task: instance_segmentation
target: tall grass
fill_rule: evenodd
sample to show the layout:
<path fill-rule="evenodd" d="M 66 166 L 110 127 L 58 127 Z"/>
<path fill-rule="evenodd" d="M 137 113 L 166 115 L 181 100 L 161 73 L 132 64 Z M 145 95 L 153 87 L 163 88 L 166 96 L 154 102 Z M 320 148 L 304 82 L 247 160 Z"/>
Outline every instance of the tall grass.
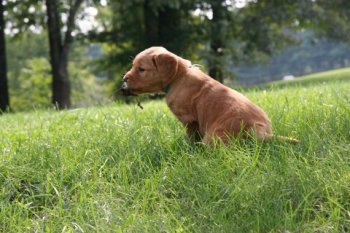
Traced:
<path fill-rule="evenodd" d="M 62 112 L 40 111 L 24 114 L 11 114 L 0 116 L 0 232 L 346 232 L 350 230 L 350 81 L 336 82 L 265 91 L 250 91 L 245 94 L 266 110 L 273 122 L 275 134 L 296 137 L 302 141 L 296 146 L 277 141 L 263 143 L 233 140 L 228 146 L 209 147 L 202 144 L 193 144 L 186 139 L 184 129 L 172 115 L 163 102 L 145 103 L 143 111 L 136 106 L 115 105 L 111 107 L 83 109 Z"/>

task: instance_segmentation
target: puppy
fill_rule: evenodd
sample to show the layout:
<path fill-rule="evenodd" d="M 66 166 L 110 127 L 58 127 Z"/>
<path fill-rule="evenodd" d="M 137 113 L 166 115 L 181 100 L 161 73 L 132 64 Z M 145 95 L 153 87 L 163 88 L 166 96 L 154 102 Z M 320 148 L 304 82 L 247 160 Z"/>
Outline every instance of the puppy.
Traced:
<path fill-rule="evenodd" d="M 273 137 L 271 122 L 264 111 L 240 93 L 227 87 L 213 79 L 196 67 L 192 65 L 190 61 L 184 59 L 170 52 L 162 47 L 151 47 L 139 53 L 134 59 L 132 68 L 127 72 L 123 78 L 122 91 L 124 95 L 136 95 L 144 93 L 155 93 L 162 92 L 166 93 L 166 102 L 173 113 L 182 123 L 186 127 L 188 136 L 194 139 L 200 139 L 205 143 L 209 144 L 218 139 L 226 143 L 233 137 L 240 135 L 244 137 L 251 135 L 255 136 L 258 140 L 264 141 Z M 298 140 L 283 137 L 279 138 L 296 144 Z"/>

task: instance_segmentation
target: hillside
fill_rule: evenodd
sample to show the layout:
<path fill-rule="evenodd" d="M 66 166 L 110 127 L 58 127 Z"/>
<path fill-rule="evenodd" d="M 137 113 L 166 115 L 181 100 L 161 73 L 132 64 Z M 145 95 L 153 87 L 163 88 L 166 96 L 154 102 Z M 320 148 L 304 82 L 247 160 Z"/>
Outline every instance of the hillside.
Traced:
<path fill-rule="evenodd" d="M 291 80 L 283 81 L 283 80 L 271 82 L 266 84 L 260 85 L 260 87 L 278 88 L 294 86 L 305 86 L 321 84 L 338 82 L 338 83 L 350 81 L 350 68 L 344 68 L 340 69 L 336 69 L 323 72 L 315 73 L 308 75 L 297 77 L 293 80 Z"/>
<path fill-rule="evenodd" d="M 233 140 L 229 146 L 218 146 L 214 148 L 188 142 L 184 134 L 184 129 L 172 115 L 163 102 L 154 101 L 144 104 L 144 111 L 136 106 L 116 104 L 112 106 L 57 112 L 51 110 L 17 114 L 0 115 L 0 211 L 0 232 L 307 232 L 348 232 L 350 228 L 350 159 L 350 80 L 335 80 L 336 73 L 327 73 L 324 78 L 332 81 L 309 83 L 305 86 L 273 87 L 262 90 L 244 91 L 246 95 L 267 111 L 273 123 L 275 134 L 296 137 L 302 142 L 296 146 L 277 141 L 263 143 Z"/>

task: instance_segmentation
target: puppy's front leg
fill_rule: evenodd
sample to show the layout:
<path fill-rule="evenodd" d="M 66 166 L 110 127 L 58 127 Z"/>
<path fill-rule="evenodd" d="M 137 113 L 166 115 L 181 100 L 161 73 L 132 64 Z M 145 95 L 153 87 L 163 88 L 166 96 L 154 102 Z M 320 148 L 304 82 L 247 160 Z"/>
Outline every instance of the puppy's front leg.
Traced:
<path fill-rule="evenodd" d="M 202 135 L 201 135 L 199 130 L 199 126 L 197 122 L 193 122 L 186 124 L 186 132 L 188 136 L 191 141 L 198 142 L 202 140 Z"/>

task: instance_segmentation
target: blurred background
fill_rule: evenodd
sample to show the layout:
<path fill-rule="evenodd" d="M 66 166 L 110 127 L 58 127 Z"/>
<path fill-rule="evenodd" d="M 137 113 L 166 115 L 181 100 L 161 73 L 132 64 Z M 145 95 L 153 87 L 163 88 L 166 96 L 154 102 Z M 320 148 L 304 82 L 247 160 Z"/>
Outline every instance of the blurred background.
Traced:
<path fill-rule="evenodd" d="M 54 107 L 58 109 L 75 108 L 108 104 L 121 98 L 118 92 L 122 74 L 130 68 L 132 59 L 137 53 L 150 46 L 164 46 L 169 50 L 198 64 L 215 79 L 231 87 L 256 85 L 282 79 L 289 80 L 301 75 L 350 66 L 350 0 L 204 0 L 130 0 L 126 1 L 108 0 L 0 0 L 0 113 L 10 110 L 13 112 Z"/>

